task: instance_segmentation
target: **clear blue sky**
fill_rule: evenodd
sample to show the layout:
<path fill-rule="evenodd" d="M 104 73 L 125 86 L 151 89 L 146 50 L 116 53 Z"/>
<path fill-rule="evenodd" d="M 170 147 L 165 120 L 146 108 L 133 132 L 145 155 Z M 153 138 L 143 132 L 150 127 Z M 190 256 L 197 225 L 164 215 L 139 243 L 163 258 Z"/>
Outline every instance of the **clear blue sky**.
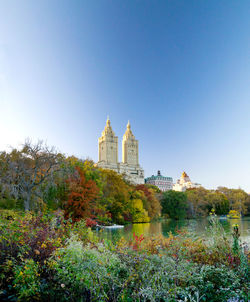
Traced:
<path fill-rule="evenodd" d="M 207 1 L 178 0 L 166 1 L 101 1 L 12 1 L 0 0 L 0 150 L 5 150 L 9 145 L 16 146 L 27 137 L 46 140 L 49 145 L 53 145 L 66 154 L 92 158 L 97 161 L 97 142 L 109 114 L 113 128 L 119 139 L 119 155 L 121 161 L 121 140 L 129 118 L 134 133 L 139 142 L 140 162 L 148 177 L 160 169 L 164 175 L 171 176 L 176 180 L 184 169 L 194 182 L 198 182 L 208 188 L 215 188 L 220 185 L 237 188 L 241 187 L 250 193 L 250 1 L 211 0 Z"/>

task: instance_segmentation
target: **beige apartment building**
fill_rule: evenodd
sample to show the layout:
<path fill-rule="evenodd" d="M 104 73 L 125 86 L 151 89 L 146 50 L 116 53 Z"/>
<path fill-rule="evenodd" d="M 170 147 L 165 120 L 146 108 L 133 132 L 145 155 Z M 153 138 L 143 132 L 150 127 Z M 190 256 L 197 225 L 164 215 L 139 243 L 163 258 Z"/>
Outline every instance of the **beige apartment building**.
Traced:
<path fill-rule="evenodd" d="M 128 122 L 126 130 L 123 136 L 122 145 L 122 162 L 118 162 L 118 138 L 115 134 L 111 126 L 109 117 L 106 122 L 106 125 L 102 133 L 102 135 L 98 140 L 99 154 L 99 158 L 97 166 L 106 169 L 110 169 L 115 171 L 120 174 L 124 174 L 125 178 L 135 184 L 144 184 L 144 170 L 140 167 L 139 162 L 138 142 L 132 132 L 130 123 Z"/>

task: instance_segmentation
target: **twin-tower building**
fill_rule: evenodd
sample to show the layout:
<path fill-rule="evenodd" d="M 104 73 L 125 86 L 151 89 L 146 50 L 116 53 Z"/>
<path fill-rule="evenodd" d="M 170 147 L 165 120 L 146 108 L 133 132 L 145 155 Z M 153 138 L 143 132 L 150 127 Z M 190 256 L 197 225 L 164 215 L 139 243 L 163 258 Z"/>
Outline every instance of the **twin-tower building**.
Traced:
<path fill-rule="evenodd" d="M 130 181 L 136 184 L 144 184 L 144 170 L 140 167 L 139 162 L 138 145 L 138 141 L 132 133 L 130 123 L 128 122 L 126 131 L 123 136 L 122 145 L 122 162 L 118 162 L 118 138 L 115 134 L 111 126 L 110 120 L 108 118 L 104 129 L 101 136 L 98 141 L 99 151 L 99 159 L 97 165 L 102 168 L 106 169 L 110 169 L 122 174 Z"/>

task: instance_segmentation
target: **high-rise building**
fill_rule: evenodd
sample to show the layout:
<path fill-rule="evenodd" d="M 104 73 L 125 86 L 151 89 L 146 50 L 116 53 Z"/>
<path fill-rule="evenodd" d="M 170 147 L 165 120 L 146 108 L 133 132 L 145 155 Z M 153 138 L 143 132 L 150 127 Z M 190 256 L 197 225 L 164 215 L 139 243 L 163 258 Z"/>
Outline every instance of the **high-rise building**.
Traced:
<path fill-rule="evenodd" d="M 109 118 L 108 118 L 106 122 L 106 126 L 102 132 L 102 136 L 98 139 L 99 155 L 98 165 L 102 165 L 103 167 L 108 165 L 109 167 L 117 172 L 118 172 L 117 166 L 118 162 L 118 138 L 115 134 L 111 126 L 111 124 Z"/>
<path fill-rule="evenodd" d="M 124 135 L 123 134 L 122 149 L 122 161 L 125 165 L 126 164 L 134 166 L 138 166 L 139 165 L 138 158 L 138 140 L 135 139 L 135 137 L 132 132 L 131 129 L 130 123 L 128 121 L 127 128 Z"/>
<path fill-rule="evenodd" d="M 130 181 L 135 184 L 144 184 L 144 170 L 140 167 L 139 162 L 138 142 L 132 132 L 130 123 L 128 122 L 126 131 L 123 137 L 122 146 L 122 162 L 118 162 L 118 138 L 115 134 L 111 126 L 110 120 L 108 118 L 104 129 L 101 136 L 98 141 L 99 147 L 99 159 L 97 165 L 102 168 L 106 169 L 110 169 L 124 175 L 126 179 Z"/>
<path fill-rule="evenodd" d="M 145 183 L 147 184 L 151 184 L 156 186 L 162 191 L 172 190 L 173 186 L 173 181 L 172 177 L 168 177 L 161 175 L 161 173 L 158 169 L 157 175 L 152 175 L 152 176 L 145 179 Z"/>

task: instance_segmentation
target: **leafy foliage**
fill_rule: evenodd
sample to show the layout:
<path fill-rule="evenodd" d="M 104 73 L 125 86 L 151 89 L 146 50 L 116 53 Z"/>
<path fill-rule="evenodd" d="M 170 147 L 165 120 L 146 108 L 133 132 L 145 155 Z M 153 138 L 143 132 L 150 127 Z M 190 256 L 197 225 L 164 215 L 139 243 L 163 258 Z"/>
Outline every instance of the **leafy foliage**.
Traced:
<path fill-rule="evenodd" d="M 37 263 L 32 259 L 25 259 L 21 265 L 19 265 L 15 266 L 14 271 L 13 286 L 15 289 L 17 297 L 19 301 L 31 301 L 34 299 L 39 299 L 40 297 L 40 290 L 41 288 L 39 275 L 39 267 Z"/>
<path fill-rule="evenodd" d="M 163 195 L 161 202 L 162 204 L 162 212 L 163 214 L 167 214 L 170 218 L 177 219 L 185 218 L 186 214 L 187 206 L 187 198 L 186 193 L 182 192 L 178 192 L 170 190 L 171 191 L 164 192 Z"/>
<path fill-rule="evenodd" d="M 21 209 L 46 212 L 51 210 L 64 209 L 66 218 L 70 217 L 75 221 L 84 218 L 94 219 L 97 223 L 107 225 L 114 223 L 124 224 L 131 222 L 146 222 L 158 219 L 163 215 L 178 219 L 186 217 L 190 218 L 203 216 L 207 216 L 213 207 L 217 215 L 225 215 L 232 209 L 243 215 L 250 214 L 250 196 L 241 189 L 229 189 L 221 186 L 216 190 L 207 190 L 203 188 L 188 189 L 185 193 L 181 192 L 162 192 L 156 187 L 148 184 L 134 185 L 125 180 L 123 176 L 114 171 L 98 168 L 92 160 L 82 160 L 73 156 L 67 157 L 57 152 L 54 148 L 50 148 L 40 141 L 35 144 L 28 140 L 18 149 L 13 149 L 10 153 L 0 152 L 0 208 L 7 209 Z"/>
<path fill-rule="evenodd" d="M 242 215 L 246 214 L 250 214 L 248 208 L 250 204 L 250 198 L 247 193 L 240 189 L 229 189 L 224 187 L 220 187 L 216 190 L 207 190 L 203 187 L 199 188 L 188 189 L 186 192 L 188 200 L 188 216 L 191 217 L 207 216 L 213 207 L 217 215 L 226 215 L 231 210 L 235 210 Z"/>
<path fill-rule="evenodd" d="M 4 194 L 7 190 L 7 194 L 13 198 L 23 200 L 25 210 L 29 210 L 36 207 L 41 208 L 42 194 L 41 188 L 43 183 L 50 179 L 50 182 L 53 182 L 53 175 L 60 167 L 60 163 L 62 156 L 55 151 L 54 148 L 49 148 L 40 141 L 36 144 L 32 144 L 30 141 L 26 141 L 21 150 L 13 149 L 10 153 L 2 152 L 0 155 L 0 176 L 1 189 Z M 37 201 L 32 205 L 32 199 Z"/>
<path fill-rule="evenodd" d="M 98 196 L 99 192 L 99 189 L 94 181 L 90 179 L 86 180 L 85 174 L 80 167 L 76 167 L 75 172 L 67 181 L 69 189 L 68 199 L 64 207 L 65 209 L 65 218 L 67 219 L 70 217 L 73 221 L 77 221 L 83 218 L 91 217 L 91 209 L 93 209 L 93 203 Z"/>
<path fill-rule="evenodd" d="M 226 236 L 215 215 L 227 214 L 229 210 L 242 215 L 249 213 L 250 205 L 249 197 L 244 191 L 224 188 L 216 190 L 208 190 L 201 188 L 187 190 L 185 193 L 172 191 L 162 193 L 155 186 L 130 184 L 120 175 L 113 171 L 100 169 L 90 160 L 81 160 L 73 156 L 68 158 L 39 142 L 34 145 L 27 141 L 20 150 L 14 149 L 9 153 L 4 152 L 0 153 L 0 207 L 7 210 L 0 210 L 0 301 L 149 301 L 229 301 L 243 299 L 247 302 L 247 294 L 249 289 L 248 248 L 241 245 L 239 228 L 235 224 L 233 228 L 232 240 Z M 210 223 L 206 238 L 197 238 L 185 232 L 178 231 L 176 236 L 170 233 L 167 238 L 162 236 L 146 237 L 136 231 L 128 242 L 123 237 L 116 243 L 98 239 L 90 229 L 98 224 L 137 222 L 147 222 L 159 218 L 162 214 L 174 219 L 207 215 L 212 208 L 215 214 L 210 215 Z M 25 209 L 26 213 L 20 210 Z"/>
<path fill-rule="evenodd" d="M 94 236 L 83 220 L 71 224 L 69 220 L 65 221 L 61 213 L 38 216 L 31 213 L 23 215 L 8 210 L 0 215 L 0 297 L 1 301 L 121 301 L 198 301 L 226 301 L 233 298 L 247 300 L 248 286 L 248 274 L 247 251 L 240 245 L 238 228 L 235 226 L 233 235 L 234 241 L 233 246 L 220 228 L 215 218 L 211 216 L 211 225 L 208 232 L 212 238 L 206 241 L 201 238 L 195 238 L 184 232 L 180 232 L 174 237 L 170 232 L 169 237 L 158 236 L 151 238 L 134 234 L 132 242 L 121 239 L 116 243 L 101 241 Z M 232 266 L 231 258 L 238 259 Z"/>
<path fill-rule="evenodd" d="M 153 218 L 157 218 L 160 216 L 161 212 L 161 205 L 159 200 L 156 196 L 157 190 L 147 185 L 140 184 L 142 185 L 137 185 L 136 188 L 137 191 L 143 192 L 144 196 L 143 194 L 142 198 L 144 205 L 145 208 L 148 213 L 149 217 Z"/>
<path fill-rule="evenodd" d="M 235 210 L 239 212 L 241 214 L 247 214 L 247 206 L 250 202 L 250 198 L 249 194 L 248 194 L 241 189 L 229 189 L 225 187 L 220 187 L 219 186 L 218 191 L 224 193 L 227 198 L 229 202 L 230 208 L 231 210 Z"/>

